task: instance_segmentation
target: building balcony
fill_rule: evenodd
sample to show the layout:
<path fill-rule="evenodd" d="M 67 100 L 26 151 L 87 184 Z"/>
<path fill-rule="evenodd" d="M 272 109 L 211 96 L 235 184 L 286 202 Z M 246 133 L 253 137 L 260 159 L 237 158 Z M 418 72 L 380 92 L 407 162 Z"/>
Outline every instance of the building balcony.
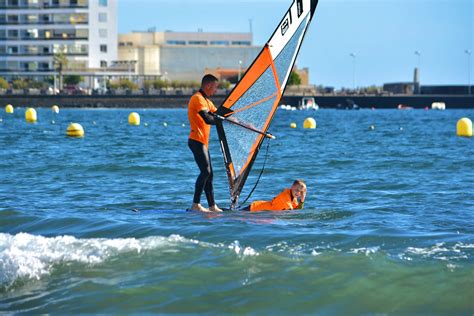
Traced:
<path fill-rule="evenodd" d="M 53 36 L 55 37 L 44 38 L 46 37 L 31 38 L 27 37 L 23 37 L 17 38 L 19 37 L 13 38 L 14 37 L 6 38 L 0 38 L 0 40 L 11 41 L 59 41 L 57 40 L 66 41 L 76 41 L 83 40 L 87 41 L 89 37 L 71 37 Z"/>
<path fill-rule="evenodd" d="M 11 57 L 9 58 L 16 57 L 51 57 L 57 54 L 50 52 L 52 53 L 0 53 L 0 57 Z M 87 57 L 88 53 L 79 52 L 77 53 L 67 53 L 67 57 Z"/>
<path fill-rule="evenodd" d="M 0 6 L 0 10 L 33 10 L 52 9 L 88 9 L 88 5 L 59 5 L 49 4 L 46 4 L 42 5 L 2 5 Z"/>
<path fill-rule="evenodd" d="M 73 25 L 71 26 L 80 25 L 88 25 L 88 21 L 71 23 L 72 22 L 65 22 L 45 21 L 0 21 L 0 26 L 3 25 L 53 25 Z"/>
<path fill-rule="evenodd" d="M 0 73 L 17 73 L 22 72 L 20 73 L 28 72 L 32 72 L 30 73 L 37 72 L 52 72 L 56 71 L 52 68 L 31 69 L 4 69 L 0 68 Z"/>

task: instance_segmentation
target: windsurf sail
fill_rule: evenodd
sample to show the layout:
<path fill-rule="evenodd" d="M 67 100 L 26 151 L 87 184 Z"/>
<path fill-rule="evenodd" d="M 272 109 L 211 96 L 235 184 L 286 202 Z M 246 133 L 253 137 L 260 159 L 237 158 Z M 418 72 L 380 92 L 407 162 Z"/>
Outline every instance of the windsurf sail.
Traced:
<path fill-rule="evenodd" d="M 262 50 L 237 84 L 218 109 L 216 114 L 222 118 L 216 125 L 221 148 L 224 158 L 229 184 L 231 203 L 230 208 L 235 209 L 240 194 L 242 190 L 265 137 L 272 137 L 268 130 L 288 80 L 307 29 L 313 16 L 318 0 L 295 0 Z"/>

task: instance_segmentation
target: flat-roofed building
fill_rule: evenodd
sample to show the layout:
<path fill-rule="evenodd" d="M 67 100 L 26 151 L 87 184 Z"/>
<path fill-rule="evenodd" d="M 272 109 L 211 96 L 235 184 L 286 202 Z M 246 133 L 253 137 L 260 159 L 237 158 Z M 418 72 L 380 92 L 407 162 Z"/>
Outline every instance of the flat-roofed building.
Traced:
<path fill-rule="evenodd" d="M 132 62 L 136 61 L 135 74 L 147 76 L 159 76 L 171 80 L 187 80 L 196 81 L 200 80 L 207 69 L 215 69 L 219 68 L 230 69 L 243 69 L 248 67 L 260 51 L 261 47 L 253 46 L 252 39 L 252 33 L 222 33 L 200 32 L 136 32 L 119 35 L 119 61 L 125 62 Z"/>
<path fill-rule="evenodd" d="M 56 73 L 53 60 L 56 54 L 64 54 L 67 59 L 67 68 L 63 71 L 89 72 L 95 70 L 105 69 L 117 59 L 117 0 L 0 0 L 0 75 L 7 78 L 41 76 L 52 75 Z"/>

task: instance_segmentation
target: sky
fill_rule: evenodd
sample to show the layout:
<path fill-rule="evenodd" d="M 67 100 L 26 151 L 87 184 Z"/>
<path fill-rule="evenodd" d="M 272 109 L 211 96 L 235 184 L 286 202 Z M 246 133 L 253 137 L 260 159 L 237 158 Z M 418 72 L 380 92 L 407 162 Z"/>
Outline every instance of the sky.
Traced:
<path fill-rule="evenodd" d="M 413 69 L 419 65 L 421 85 L 467 85 L 469 81 L 474 85 L 474 0 L 319 0 L 315 15 L 308 31 L 297 59 L 297 67 L 309 67 L 311 84 L 342 88 L 363 87 L 373 85 L 381 86 L 385 83 L 413 81 Z M 201 29 L 206 32 L 248 32 L 252 26 L 254 45 L 264 46 L 293 0 L 118 0 L 118 33 L 128 33 L 134 31 L 143 31 L 153 27 L 158 31 L 192 32 Z"/>

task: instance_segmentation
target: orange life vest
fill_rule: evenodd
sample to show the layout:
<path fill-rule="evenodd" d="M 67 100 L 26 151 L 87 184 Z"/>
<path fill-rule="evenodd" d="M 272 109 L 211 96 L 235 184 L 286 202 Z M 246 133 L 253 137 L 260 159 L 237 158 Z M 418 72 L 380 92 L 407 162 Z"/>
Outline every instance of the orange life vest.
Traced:
<path fill-rule="evenodd" d="M 276 211 L 291 210 L 295 209 L 300 205 L 294 196 L 292 199 L 291 190 L 287 188 L 270 201 L 254 201 L 250 206 L 250 211 L 265 211 L 263 210 L 272 211 Z"/>
<path fill-rule="evenodd" d="M 210 125 L 206 124 L 202 117 L 198 114 L 201 111 L 215 112 L 217 110 L 212 101 L 207 98 L 198 90 L 191 98 L 188 105 L 188 117 L 190 125 L 190 131 L 189 138 L 197 141 L 203 144 L 208 147 L 210 131 Z"/>

